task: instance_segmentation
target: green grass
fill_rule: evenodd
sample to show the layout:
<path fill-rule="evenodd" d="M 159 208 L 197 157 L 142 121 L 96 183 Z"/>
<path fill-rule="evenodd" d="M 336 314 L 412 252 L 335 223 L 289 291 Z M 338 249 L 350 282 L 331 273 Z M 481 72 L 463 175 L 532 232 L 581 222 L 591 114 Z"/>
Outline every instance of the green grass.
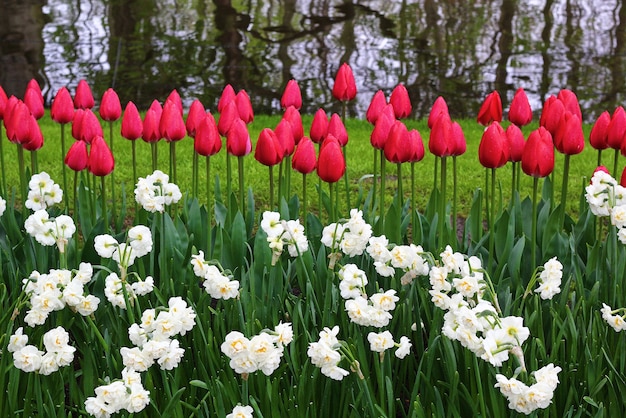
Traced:
<path fill-rule="evenodd" d="M 478 161 L 478 148 L 484 128 L 473 120 L 460 120 L 467 142 L 467 152 L 458 158 L 458 208 L 461 215 L 467 215 L 474 191 L 485 186 L 485 170 Z M 366 194 L 372 186 L 372 178 L 367 176 L 373 173 L 374 151 L 369 142 L 372 126 L 364 120 L 350 119 L 346 124 L 349 137 L 347 148 L 347 170 L 352 192 L 356 194 L 360 183 Z M 47 171 L 57 183 L 62 184 L 61 137 L 61 128 L 47 114 L 39 122 L 45 139 L 43 148 L 37 152 L 39 171 Z M 417 206 L 420 211 L 424 210 L 433 189 L 435 157 L 428 151 L 429 130 L 425 120 L 405 120 L 407 127 L 417 129 L 421 134 L 426 151 L 425 158 L 415 166 Z M 114 155 L 116 162 L 114 174 L 117 190 L 125 189 L 131 199 L 135 181 L 132 176 L 131 142 L 120 136 L 120 121 L 114 123 Z M 253 189 L 257 205 L 262 208 L 269 204 L 268 168 L 254 160 L 254 147 L 252 153 L 244 158 L 245 178 L 245 187 Z M 596 166 L 597 152 L 588 143 L 582 153 L 571 157 L 569 189 L 576 197 Z M 193 140 L 188 137 L 176 143 L 178 184 L 183 192 L 191 192 L 192 178 Z M 18 189 L 19 181 L 17 154 L 14 144 L 4 141 L 3 147 L 7 185 Z M 152 172 L 150 146 L 142 140 L 137 140 L 137 175 L 144 177 Z M 254 145 L 262 128 L 274 128 L 280 119 L 276 116 L 258 115 L 248 128 Z M 211 174 L 219 177 L 224 192 L 226 185 L 226 152 L 224 146 L 219 153 L 211 158 Z M 511 195 L 511 163 L 497 170 L 497 180 L 503 201 L 507 202 Z M 560 195 L 564 157 L 557 152 L 553 177 L 556 203 L 560 201 Z M 386 196 L 391 200 L 397 189 L 396 166 L 387 162 Z M 169 144 L 162 140 L 158 145 L 158 169 L 169 173 Z M 308 176 L 308 199 L 313 210 L 317 211 L 316 187 L 319 183 L 314 173 Z M 404 199 L 410 198 L 410 164 L 402 164 Z M 199 196 L 202 203 L 205 194 L 205 164 L 201 156 L 199 172 Z M 300 173 L 292 172 L 291 177 L 291 194 L 301 195 L 302 182 Z M 522 173 L 520 194 L 522 198 L 532 193 L 532 179 Z M 238 188 L 237 162 L 233 160 L 232 190 L 237 194 Z M 568 199 L 567 212 L 576 215 L 579 209 L 577 199 Z M 613 167 L 613 150 L 604 152 L 603 165 Z M 69 125 L 65 130 L 66 150 L 73 141 Z M 340 180 L 340 207 L 345 207 L 345 188 Z M 305 133 L 307 135 L 313 116 L 303 115 Z M 452 189 L 452 161 L 448 165 L 448 186 Z M 523 129 L 526 136 L 537 127 L 536 123 Z M 103 123 L 105 138 L 109 143 L 107 124 Z M 73 174 L 68 169 L 68 183 L 71 188 Z M 587 124 L 584 128 L 586 138 L 591 127 Z M 278 167 L 274 175 L 278 179 Z M 617 179 L 621 173 L 613 174 Z"/>

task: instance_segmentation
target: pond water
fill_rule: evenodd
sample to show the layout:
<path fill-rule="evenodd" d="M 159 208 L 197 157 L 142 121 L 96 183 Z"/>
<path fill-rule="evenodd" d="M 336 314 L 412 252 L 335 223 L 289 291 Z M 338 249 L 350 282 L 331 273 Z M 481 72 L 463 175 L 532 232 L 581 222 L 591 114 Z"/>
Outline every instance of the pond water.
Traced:
<path fill-rule="evenodd" d="M 352 116 L 363 117 L 372 95 L 379 89 L 389 93 L 398 82 L 406 84 L 413 102 L 415 118 L 426 115 L 438 95 L 446 97 L 453 117 L 474 117 L 486 93 L 498 89 L 506 107 L 518 87 L 524 87 L 537 111 L 545 98 L 563 88 L 573 89 L 579 96 L 586 120 L 592 120 L 602 111 L 623 103 L 625 92 L 626 9 L 619 0 L 400 0 L 318 0 L 109 0 L 0 0 L 0 83 L 7 93 L 22 96 L 26 82 L 34 77 L 39 80 L 48 103 L 63 84 L 73 91 L 79 79 L 87 79 L 98 98 L 107 87 L 114 87 L 124 103 L 130 99 L 143 109 L 154 99 L 163 100 L 175 87 L 188 105 L 196 97 L 211 109 L 225 84 L 247 89 L 257 113 L 279 113 L 279 100 L 286 82 L 294 77 L 301 86 L 305 103 L 303 112 L 313 113 L 319 106 L 331 111 L 338 109 L 330 93 L 337 68 L 343 62 L 349 62 L 355 72 L 359 93 L 348 109 Z"/>

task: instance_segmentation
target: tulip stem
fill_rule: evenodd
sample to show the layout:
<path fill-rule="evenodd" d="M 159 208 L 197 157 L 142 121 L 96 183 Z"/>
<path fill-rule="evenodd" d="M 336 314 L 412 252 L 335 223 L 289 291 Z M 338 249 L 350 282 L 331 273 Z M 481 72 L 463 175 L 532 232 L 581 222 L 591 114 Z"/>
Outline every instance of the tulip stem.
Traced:
<path fill-rule="evenodd" d="M 511 168 L 512 178 L 511 196 L 513 197 L 516 190 L 517 179 L 516 178 L 518 162 L 512 162 Z"/>
<path fill-rule="evenodd" d="M 193 196 L 197 198 L 198 196 L 198 186 L 199 188 L 198 181 L 198 153 L 194 151 L 193 153 L 192 162 L 192 190 Z"/>
<path fill-rule="evenodd" d="M 229 205 L 230 201 L 230 196 L 232 192 L 231 183 L 232 185 L 232 169 L 231 156 L 229 152 L 226 153 L 227 176 L 227 189 L 226 204 Z"/>
<path fill-rule="evenodd" d="M 438 170 L 440 158 L 436 157 L 435 156 L 434 171 L 434 182 L 433 189 L 436 189 L 438 186 Z"/>
<path fill-rule="evenodd" d="M 441 182 L 440 201 L 439 220 L 439 244 L 438 248 L 443 249 L 445 244 L 444 235 L 445 224 L 446 210 L 446 203 L 447 163 L 447 157 L 441 157 Z"/>
<path fill-rule="evenodd" d="M 115 182 L 114 179 L 114 171 L 110 172 L 111 183 L 112 205 L 112 219 L 113 225 L 116 225 L 117 218 L 116 211 Z M 109 141 L 111 154 L 114 155 L 113 152 L 113 122 L 109 122 Z"/>
<path fill-rule="evenodd" d="M 78 175 L 79 171 L 74 171 L 74 182 L 73 197 L 74 213 L 70 215 L 75 219 L 79 219 L 78 212 Z M 81 258 L 78 256 L 79 244 L 79 236 L 77 233 L 74 240 L 75 244 L 75 256 L 77 260 Z"/>
<path fill-rule="evenodd" d="M 597 153 L 597 164 L 595 165 L 600 166 L 601 164 L 601 159 L 602 151 L 600 148 Z"/>
<path fill-rule="evenodd" d="M 378 183 L 377 174 L 377 170 L 378 160 L 377 149 L 373 147 L 373 154 L 374 158 L 373 159 L 374 163 L 373 174 L 373 183 L 372 190 L 371 207 L 370 211 L 371 219 L 371 224 L 375 224 L 376 199 L 377 197 L 377 181 Z"/>
<path fill-rule="evenodd" d="M 380 221 L 381 229 L 379 232 L 380 234 L 384 234 L 385 228 L 385 215 L 384 210 L 385 206 L 384 202 L 385 194 L 385 189 L 386 167 L 385 162 L 384 151 L 381 149 L 379 153 L 381 164 L 381 179 L 380 202 Z"/>
<path fill-rule="evenodd" d="M 495 204 L 495 194 L 496 172 L 496 168 L 491 168 L 491 194 L 490 198 L 491 202 L 491 212 L 489 226 L 489 266 L 492 270 L 495 260 L 494 248 L 495 242 L 495 219 L 496 215 Z"/>
<path fill-rule="evenodd" d="M 17 146 L 18 161 L 20 181 L 20 188 L 22 199 L 22 204 L 25 204 L 27 196 L 26 187 L 25 169 L 24 164 L 24 154 L 22 145 L 18 143 Z"/>
<path fill-rule="evenodd" d="M 346 200 L 348 212 L 351 208 L 350 199 L 350 191 L 348 178 L 348 174 L 347 153 L 347 143 L 343 148 L 343 152 L 344 164 L 346 168 L 344 172 L 344 179 L 346 195 Z"/>
<path fill-rule="evenodd" d="M 416 240 L 416 233 L 415 235 L 417 220 L 417 210 L 415 206 L 416 202 L 415 181 L 415 163 L 416 162 L 412 161 L 410 166 L 411 170 L 411 209 L 412 215 L 411 219 L 412 231 L 412 239 L 413 243 L 417 243 Z"/>
<path fill-rule="evenodd" d="M 280 207 L 280 204 L 283 191 L 283 175 L 284 159 L 282 159 L 279 164 L 279 170 L 278 177 L 279 181 L 278 186 L 278 199 L 277 206 Z M 270 210 L 273 210 L 273 206 L 271 204 L 270 206 Z"/>
<path fill-rule="evenodd" d="M 267 167 L 269 167 L 269 210 L 272 211 L 274 207 L 274 203 L 273 199 L 274 195 L 274 181 L 273 164 Z"/>
<path fill-rule="evenodd" d="M 458 245 L 457 232 L 457 181 L 458 177 L 457 164 L 457 155 L 452 156 L 453 166 L 453 191 L 452 214 L 453 217 L 451 221 L 452 230 L 455 232 L 455 238 L 453 242 Z"/>
<path fill-rule="evenodd" d="M 284 159 L 285 163 L 285 189 L 283 190 L 285 198 L 288 202 L 291 191 L 290 189 L 291 187 L 291 157 L 290 155 L 286 155 Z"/>
<path fill-rule="evenodd" d="M 105 176 L 101 176 L 101 190 L 102 216 L 104 220 L 104 224 L 107 231 L 108 230 L 109 224 L 108 225 L 107 214 L 106 201 Z"/>
<path fill-rule="evenodd" d="M 176 141 L 171 141 L 170 144 L 170 171 L 171 181 L 176 184 L 177 183 L 176 168 Z"/>
<path fill-rule="evenodd" d="M 614 152 L 614 157 L 613 172 L 612 170 L 613 176 L 617 176 L 618 164 L 618 159 L 620 151 L 619 149 L 615 149 Z"/>
<path fill-rule="evenodd" d="M 212 248 L 212 198 L 210 166 L 210 157 L 206 155 L 206 183 L 207 205 L 207 228 L 208 232 L 207 237 L 207 257 L 211 258 Z"/>
<path fill-rule="evenodd" d="M 244 188 L 244 173 L 243 156 L 238 156 L 238 160 L 239 182 L 239 186 L 240 206 L 242 215 L 246 214 L 245 213 L 245 206 L 244 195 L 245 197 Z"/>
<path fill-rule="evenodd" d="M 64 163 L 65 155 L 65 124 L 61 124 L 61 152 L 62 170 L 63 186 L 63 190 L 66 191 L 67 189 L 67 176 L 66 171 L 67 169 Z M 0 155 L 1 153 L 1 148 L 0 150 Z M 3 169 L 3 173 L 4 175 L 4 171 Z"/>
<path fill-rule="evenodd" d="M 402 209 L 403 205 L 403 197 L 402 176 L 401 163 L 397 163 L 397 182 L 398 186 L 397 187 L 398 199 L 398 203 Z"/>
<path fill-rule="evenodd" d="M 329 217 L 329 223 L 335 222 L 334 221 L 334 199 L 335 201 L 334 196 L 333 183 L 329 181 L 329 211 L 328 209 Z"/>
<path fill-rule="evenodd" d="M 0 168 L 2 175 L 2 188 L 0 191 L 3 195 L 8 195 L 6 180 L 5 166 L 3 149 L 2 146 L 3 141 L 1 140 L 2 138 L 2 124 L 0 124 Z"/>
<path fill-rule="evenodd" d="M 561 194 L 560 223 L 562 228 L 564 224 L 565 212 L 565 208 L 567 200 L 568 186 L 569 173 L 570 161 L 570 155 L 566 154 L 564 157 L 564 165 L 562 185 Z"/>
<path fill-rule="evenodd" d="M 531 269 L 534 270 L 536 266 L 536 250 L 537 228 L 537 205 L 538 183 L 538 178 L 533 176 L 533 209 L 532 218 L 531 241 Z"/>
<path fill-rule="evenodd" d="M 152 160 L 152 171 L 155 171 L 157 168 L 157 143 L 155 142 L 151 142 Z"/>
<path fill-rule="evenodd" d="M 38 172 L 38 164 L 37 151 L 35 150 L 31 151 L 30 150 L 31 164 L 31 176 Z"/>
<path fill-rule="evenodd" d="M 303 189 L 302 194 L 303 198 L 301 199 L 303 200 L 302 207 L 303 208 L 302 213 L 302 224 L 306 226 L 307 204 L 307 178 L 306 173 L 303 173 L 302 188 Z"/>

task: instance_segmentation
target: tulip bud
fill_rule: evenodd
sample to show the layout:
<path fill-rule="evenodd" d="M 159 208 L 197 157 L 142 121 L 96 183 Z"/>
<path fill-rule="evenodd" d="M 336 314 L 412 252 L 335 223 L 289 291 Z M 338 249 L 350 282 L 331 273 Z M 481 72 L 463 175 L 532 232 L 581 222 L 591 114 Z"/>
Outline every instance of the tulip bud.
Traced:
<path fill-rule="evenodd" d="M 378 90 L 374 95 L 367 110 L 366 115 L 366 120 L 374 126 L 380 114 L 384 108 L 387 104 L 386 98 L 384 93 L 382 90 Z"/>
<path fill-rule="evenodd" d="M 0 119 L 4 120 L 4 113 L 8 98 L 4 90 L 1 85 L 0 88 Z"/>
<path fill-rule="evenodd" d="M 292 106 L 299 110 L 302 106 L 302 100 L 301 91 L 299 86 L 296 80 L 293 79 L 288 81 L 280 101 L 282 109 L 285 109 Z"/>
<path fill-rule="evenodd" d="M 525 126 L 531 122 L 533 116 L 529 101 L 524 89 L 520 87 L 517 90 L 514 96 L 509 109 L 508 118 L 511 122 L 519 127 Z M 521 153 L 520 156 L 521 159 Z"/>
<path fill-rule="evenodd" d="M 599 115 L 594 124 L 591 130 L 589 138 L 590 143 L 593 148 L 597 150 L 602 150 L 608 148 L 608 129 L 611 119 L 609 112 L 605 110 Z"/>
<path fill-rule="evenodd" d="M 316 111 L 314 115 L 310 129 L 310 139 L 315 143 L 322 143 L 326 136 L 328 132 L 328 127 L 329 121 L 326 112 L 321 108 Z"/>
<path fill-rule="evenodd" d="M 297 171 L 303 174 L 308 174 L 315 170 L 316 164 L 316 155 L 313 141 L 307 137 L 303 137 L 296 148 L 292 160 L 292 168 Z"/>
<path fill-rule="evenodd" d="M 567 110 L 563 114 L 555 136 L 554 137 L 554 145 L 559 152 L 566 155 L 574 155 L 580 153 L 584 148 L 584 137 L 581 120 L 574 114 Z"/>
<path fill-rule="evenodd" d="M 521 162 L 522 170 L 528 175 L 534 177 L 546 177 L 554 170 L 554 147 L 552 138 L 548 130 L 543 127 L 539 127 L 538 129 L 531 132 L 525 145 L 523 150 Z"/>
<path fill-rule="evenodd" d="M 504 131 L 499 122 L 495 121 L 486 128 L 481 139 L 479 146 L 479 162 L 486 168 L 490 168 L 492 169 L 502 167 L 509 160 L 510 150 L 507 138 Z"/>
<path fill-rule="evenodd" d="M 41 89 L 38 83 L 33 79 L 28 83 L 25 93 L 24 98 L 24 102 L 29 109 L 31 113 L 35 119 L 40 119 L 45 114 L 44 107 L 44 101 Z"/>
<path fill-rule="evenodd" d="M 451 156 L 458 156 L 462 155 L 466 152 L 467 146 L 465 137 L 461 127 L 458 122 L 452 122 L 451 129 L 451 133 L 453 140 L 454 147 Z"/>
<path fill-rule="evenodd" d="M 65 157 L 64 162 L 69 168 L 75 171 L 81 171 L 88 167 L 88 157 L 87 146 L 86 142 L 82 141 L 75 141 L 69 149 Z"/>
<path fill-rule="evenodd" d="M 434 124 L 436 120 L 442 113 L 446 115 L 450 119 L 448 107 L 446 102 L 443 97 L 439 96 L 435 101 L 430 111 L 427 124 L 429 129 L 432 129 Z"/>
<path fill-rule="evenodd" d="M 92 139 L 88 162 L 88 168 L 91 173 L 97 176 L 105 176 L 109 174 L 113 171 L 115 163 L 112 153 L 102 136 L 96 136 Z"/>
<path fill-rule="evenodd" d="M 82 79 L 78 83 L 74 99 L 74 107 L 77 109 L 90 109 L 94 107 L 95 103 L 93 95 L 91 89 L 86 80 Z"/>
<path fill-rule="evenodd" d="M 290 155 L 294 152 L 295 144 L 293 131 L 291 123 L 287 120 L 283 118 L 279 122 L 276 127 L 274 131 L 273 131 L 278 141 L 281 145 L 283 151 L 283 155 Z"/>
<path fill-rule="evenodd" d="M 438 157 L 445 157 L 452 156 L 456 149 L 456 142 L 453 135 L 452 126 L 452 122 L 447 114 L 441 112 L 433 125 L 433 127 L 430 133 L 429 144 L 429 149 L 432 154 Z"/>
<path fill-rule="evenodd" d="M 622 106 L 618 106 L 615 110 L 611 118 L 611 121 L 608 127 L 607 134 L 607 142 L 609 147 L 616 150 L 621 149 L 622 143 L 624 140 L 624 136 L 626 133 L 626 111 Z"/>
<path fill-rule="evenodd" d="M 408 161 L 411 156 L 411 151 L 409 141 L 409 135 L 408 130 L 405 124 L 398 120 L 396 120 L 390 129 L 389 136 L 384 147 L 384 155 L 387 160 L 393 163 L 403 163 Z"/>
<path fill-rule="evenodd" d="M 73 102 L 70 94 L 67 88 L 63 85 L 57 92 L 51 106 L 51 118 L 56 122 L 61 124 L 65 124 L 70 122 L 73 120 L 75 111 Z"/>
<path fill-rule="evenodd" d="M 142 138 L 145 142 L 152 143 L 158 142 L 161 138 L 159 127 L 160 117 L 154 109 L 148 109 L 144 117 L 143 125 Z"/>
<path fill-rule="evenodd" d="M 329 134 L 323 143 L 319 153 L 317 168 L 318 176 L 324 181 L 330 183 L 335 183 L 344 175 L 346 167 L 344 159 L 339 142 L 335 137 Z"/>
<path fill-rule="evenodd" d="M 333 135 L 339 142 L 342 147 L 348 143 L 348 134 L 346 129 L 339 115 L 335 113 L 333 113 L 330 118 L 328 129 L 328 135 Z"/>
<path fill-rule="evenodd" d="M 513 162 L 517 162 L 521 161 L 522 156 L 525 144 L 525 139 L 523 134 L 521 130 L 517 125 L 513 124 L 508 126 L 505 132 L 510 148 L 510 154 L 509 161 Z"/>
<path fill-rule="evenodd" d="M 409 162 L 418 162 L 422 160 L 425 154 L 425 150 L 424 148 L 423 141 L 420 134 L 416 129 L 413 129 L 408 132 L 409 146 L 410 150 L 409 157 Z"/>
<path fill-rule="evenodd" d="M 276 134 L 269 128 L 264 128 L 259 135 L 256 145 L 255 152 L 255 159 L 262 164 L 268 166 L 272 166 L 277 164 L 283 159 L 283 147 L 276 136 Z"/>
<path fill-rule="evenodd" d="M 237 94 L 235 100 L 239 118 L 247 124 L 254 120 L 254 113 L 252 107 L 251 101 L 249 96 L 245 90 L 240 90 Z"/>
<path fill-rule="evenodd" d="M 169 101 L 175 104 L 175 107 L 179 112 L 182 117 L 183 111 L 183 107 L 181 98 L 177 90 L 175 89 L 170 92 L 170 93 L 166 99 L 165 102 L 166 103 Z"/>
<path fill-rule="evenodd" d="M 544 103 L 539 124 L 547 129 L 553 137 L 555 135 L 559 125 L 561 117 L 565 110 L 565 108 L 562 101 L 555 96 L 549 96 Z"/>
<path fill-rule="evenodd" d="M 206 113 L 204 118 L 199 123 L 196 129 L 196 134 L 194 138 L 194 149 L 199 155 L 206 156 L 210 156 L 215 154 L 220 151 L 222 144 L 221 138 L 214 118 L 211 113 Z"/>
<path fill-rule="evenodd" d="M 478 113 L 477 122 L 485 126 L 489 125 L 492 122 L 502 122 L 502 105 L 500 96 L 497 91 L 492 91 L 485 99 Z"/>
<path fill-rule="evenodd" d="M 79 131 L 79 139 L 89 143 L 97 136 L 103 136 L 102 126 L 101 126 L 100 122 L 94 113 L 89 109 L 85 109 L 82 114 L 82 117 L 80 118 Z"/>
<path fill-rule="evenodd" d="M 159 132 L 164 139 L 169 142 L 174 142 L 183 139 L 186 135 L 186 129 L 182 114 L 178 107 L 177 103 L 168 99 L 164 105 L 162 114 L 159 123 Z"/>
<path fill-rule="evenodd" d="M 301 116 L 299 111 L 293 106 L 288 106 L 283 116 L 283 119 L 287 120 L 291 125 L 293 136 L 294 143 L 297 145 L 302 137 L 304 136 L 304 130 Z"/>
<path fill-rule="evenodd" d="M 224 106 L 219 118 L 217 125 L 219 133 L 223 136 L 227 135 L 233 123 L 237 119 L 239 119 L 239 115 L 235 101 L 233 101 L 228 103 Z"/>
<path fill-rule="evenodd" d="M 121 136 L 129 140 L 135 140 L 141 137 L 143 132 L 143 123 L 140 116 L 138 111 L 134 103 L 131 101 L 127 103 L 122 119 L 121 126 Z"/>
<path fill-rule="evenodd" d="M 411 113 L 412 107 L 408 91 L 403 84 L 398 84 L 393 90 L 390 97 L 389 103 L 393 106 L 394 112 L 396 118 L 400 119 L 408 117 Z"/>
<path fill-rule="evenodd" d="M 30 151 L 35 151 L 39 149 L 43 146 L 43 135 L 40 126 L 35 118 L 32 114 L 28 121 L 29 126 L 28 131 L 28 137 L 26 141 L 22 143 L 23 149 Z"/>
<path fill-rule="evenodd" d="M 22 145 L 30 140 L 30 119 L 33 117 L 25 103 L 17 98 L 11 105 L 11 107 L 4 121 L 6 129 L 6 134 L 9 141 L 18 144 L 22 144 Z"/>
<path fill-rule="evenodd" d="M 186 121 L 185 125 L 187 132 L 190 137 L 195 137 L 197 127 L 201 121 L 205 118 L 206 111 L 202 103 L 196 98 L 192 103 L 189 110 Z"/>
<path fill-rule="evenodd" d="M 103 120 L 111 122 L 118 120 L 121 116 L 122 111 L 119 97 L 115 91 L 111 87 L 103 93 L 99 111 L 100 116 Z"/>
<path fill-rule="evenodd" d="M 245 122 L 238 118 L 233 123 L 227 134 L 226 142 L 227 148 L 227 152 L 235 156 L 245 156 L 251 152 L 251 141 Z"/>
<path fill-rule="evenodd" d="M 556 97 L 564 104 L 564 109 L 568 111 L 577 116 L 579 120 L 582 120 L 582 114 L 581 110 L 576 94 L 570 90 L 566 89 L 561 89 Z"/>
<path fill-rule="evenodd" d="M 232 85 L 228 84 L 224 88 L 221 95 L 217 105 L 217 111 L 221 114 L 224 110 L 227 104 L 231 102 L 235 102 L 236 94 Z"/>
<path fill-rule="evenodd" d="M 395 115 L 393 111 L 393 107 L 387 104 L 377 119 L 370 137 L 370 142 L 373 147 L 380 150 L 383 150 L 388 139 L 390 131 L 396 120 Z"/>
<path fill-rule="evenodd" d="M 357 93 L 357 89 L 354 76 L 351 67 L 347 63 L 343 63 L 338 70 L 333 87 L 332 92 L 334 98 L 341 101 L 349 101 L 354 99 Z"/>

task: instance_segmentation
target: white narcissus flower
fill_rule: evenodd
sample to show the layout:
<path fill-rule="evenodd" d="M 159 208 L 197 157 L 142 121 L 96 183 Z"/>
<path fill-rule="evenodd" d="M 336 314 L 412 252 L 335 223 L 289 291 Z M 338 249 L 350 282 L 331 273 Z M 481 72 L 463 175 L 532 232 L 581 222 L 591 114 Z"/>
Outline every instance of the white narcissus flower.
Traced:
<path fill-rule="evenodd" d="M 393 336 L 388 330 L 383 332 L 379 333 L 370 332 L 367 337 L 370 344 L 371 350 L 377 352 L 381 353 L 390 348 L 394 346 Z"/>
<path fill-rule="evenodd" d="M 215 266 L 209 266 L 204 258 L 204 253 L 201 249 L 198 254 L 191 256 L 191 262 L 194 272 L 197 277 L 204 278 L 207 274 L 210 267 L 217 269 Z"/>
<path fill-rule="evenodd" d="M 377 237 L 370 237 L 366 250 L 372 259 L 379 262 L 384 263 L 391 260 L 391 254 L 388 248 L 389 242 L 385 235 Z"/>
<path fill-rule="evenodd" d="M 118 241 L 110 235 L 106 234 L 95 236 L 94 247 L 99 256 L 103 258 L 111 258 L 119 245 Z"/>
<path fill-rule="evenodd" d="M 129 230 L 128 233 L 129 244 L 133 249 L 137 257 L 141 257 L 151 252 L 152 250 L 153 242 L 151 232 L 149 228 L 143 225 L 137 225 Z"/>
<path fill-rule="evenodd" d="M 279 347 L 285 346 L 291 343 L 294 335 L 292 325 L 291 323 L 284 323 L 280 322 L 274 329 L 274 331 L 277 335 L 276 338 L 276 342 Z"/>
<path fill-rule="evenodd" d="M 8 351 L 13 353 L 25 347 L 28 342 L 28 336 L 23 333 L 23 328 L 19 327 L 15 332 L 9 339 L 9 342 L 7 348 Z"/>
<path fill-rule="evenodd" d="M 250 343 L 249 339 L 240 332 L 236 331 L 231 331 L 226 337 L 220 348 L 223 353 L 230 358 L 232 358 L 241 353 L 248 350 L 248 347 Z"/>
<path fill-rule="evenodd" d="M 619 332 L 626 329 L 626 321 L 623 316 L 619 315 L 615 315 L 611 307 L 603 303 L 603 308 L 601 309 L 602 317 L 616 332 Z"/>
<path fill-rule="evenodd" d="M 401 359 L 405 358 L 410 352 L 412 345 L 408 337 L 404 336 L 400 337 L 400 341 L 397 345 L 397 349 L 395 352 L 395 356 Z"/>
<path fill-rule="evenodd" d="M 0 216 L 2 216 L 6 209 L 6 200 L 0 196 Z"/>
<path fill-rule="evenodd" d="M 13 354 L 14 363 L 15 367 L 25 372 L 32 372 L 37 371 L 40 369 L 44 352 L 40 350 L 36 347 L 32 345 L 27 345 L 16 351 Z"/>
<path fill-rule="evenodd" d="M 375 308 L 379 308 L 385 311 L 390 311 L 395 309 L 396 303 L 399 299 L 396 295 L 396 291 L 393 289 L 391 289 L 381 293 L 376 293 L 371 296 L 370 300 Z"/>
<path fill-rule="evenodd" d="M 250 406 L 248 406 L 236 405 L 230 414 L 226 415 L 226 418 L 252 418 L 253 414 L 253 408 Z"/>
<path fill-rule="evenodd" d="M 260 227 L 266 234 L 268 238 L 280 237 L 284 231 L 284 229 L 280 219 L 280 213 L 276 212 L 269 211 L 265 211 L 262 216 Z"/>

